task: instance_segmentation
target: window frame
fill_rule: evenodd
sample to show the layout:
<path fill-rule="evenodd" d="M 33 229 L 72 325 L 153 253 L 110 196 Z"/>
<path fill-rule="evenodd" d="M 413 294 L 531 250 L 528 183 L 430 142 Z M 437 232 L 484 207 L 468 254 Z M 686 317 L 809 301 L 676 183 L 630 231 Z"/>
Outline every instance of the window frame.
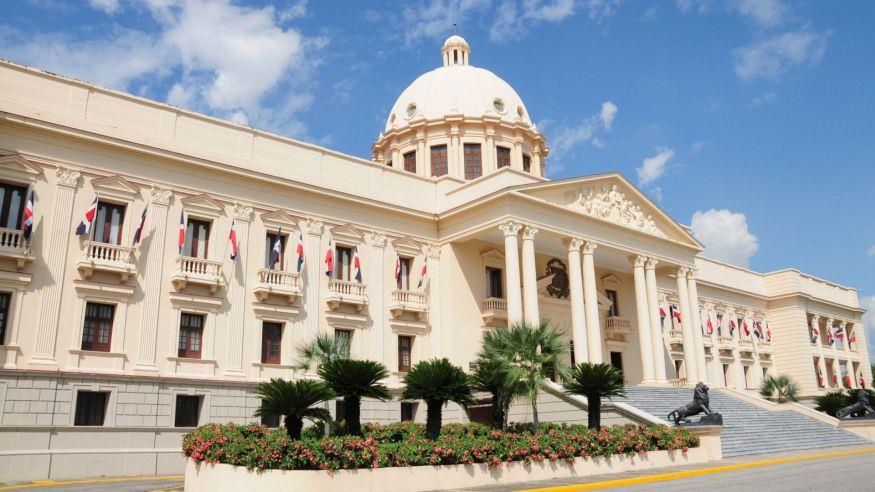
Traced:
<path fill-rule="evenodd" d="M 524 172 L 531 173 L 531 156 L 527 155 L 528 154 L 523 154 L 522 157 L 522 167 Z"/>
<path fill-rule="evenodd" d="M 334 273 L 333 278 L 337 280 L 346 281 L 352 281 L 353 264 L 354 254 L 354 247 L 348 246 L 344 244 L 335 244 L 334 259 Z M 341 253 L 347 253 L 343 256 L 348 256 L 348 260 L 346 264 L 344 264 Z"/>
<path fill-rule="evenodd" d="M 464 176 L 466 180 L 471 180 L 476 179 L 482 176 L 482 147 L 480 143 L 472 142 L 463 143 Z"/>
<path fill-rule="evenodd" d="M 336 339 L 340 335 L 347 337 L 348 341 L 348 352 L 345 357 L 352 358 L 352 342 L 354 330 L 349 328 L 334 328 L 334 335 Z"/>
<path fill-rule="evenodd" d="M 112 336 L 116 313 L 118 308 L 117 304 L 97 301 L 85 300 L 84 311 L 80 341 L 80 350 L 96 352 L 112 352 Z M 95 309 L 106 308 L 111 308 L 110 311 L 108 331 L 105 343 L 100 341 L 100 333 L 103 327 L 99 324 L 106 322 L 106 318 L 98 315 L 89 314 L 89 307 L 95 306 Z M 86 343 L 90 344 L 86 348 Z"/>
<path fill-rule="evenodd" d="M 505 167 L 511 167 L 511 150 L 509 147 L 501 146 L 496 146 L 496 166 L 498 170 Z"/>
<path fill-rule="evenodd" d="M 289 234 L 279 234 L 279 230 L 275 232 L 268 229 L 265 236 L 266 242 L 264 262 L 264 268 L 276 271 L 288 271 L 286 268 L 286 251 L 289 239 Z M 279 259 L 276 265 L 272 266 L 269 263 L 274 241 L 278 235 L 280 236 L 281 246 L 281 251 Z"/>
<path fill-rule="evenodd" d="M 9 344 L 7 340 L 11 334 L 11 325 L 9 321 L 13 299 L 13 292 L 5 291 L 0 291 L 0 346 L 5 346 Z"/>
<path fill-rule="evenodd" d="M 128 207 L 128 203 L 120 203 L 99 198 L 94 219 L 94 226 L 91 231 L 91 240 L 102 244 L 121 245 L 124 233 L 125 221 Z M 116 229 L 116 236 L 114 242 L 112 236 L 112 221 L 105 218 L 114 211 L 118 211 L 120 216 Z M 103 230 L 99 231 L 102 225 Z"/>
<path fill-rule="evenodd" d="M 0 189 L 2 189 L 4 195 L 0 199 L 0 228 L 15 230 L 21 230 L 23 223 L 23 213 L 26 206 L 27 196 L 31 187 L 20 184 L 4 180 L 0 182 Z M 15 225 L 15 227 L 8 227 L 9 218 L 11 209 L 13 193 L 17 191 L 22 192 L 19 203 Z"/>
<path fill-rule="evenodd" d="M 174 395 L 174 404 L 173 427 L 176 428 L 192 428 L 196 427 L 200 424 L 204 401 L 204 395 L 177 393 L 179 394 Z M 194 402 L 195 412 L 193 416 L 194 418 L 194 425 L 181 425 L 180 420 L 184 417 L 189 417 L 187 420 L 182 422 L 182 424 L 187 424 L 191 422 L 191 415 L 183 414 L 181 417 L 180 407 L 182 402 Z M 190 408 L 184 408 L 183 406 L 182 410 L 190 410 Z"/>
<path fill-rule="evenodd" d="M 398 355 L 398 372 L 405 373 L 409 372 L 413 364 L 413 352 L 414 336 L 410 335 L 398 335 L 397 341 Z M 405 362 L 405 354 L 406 356 L 406 365 Z M 406 342 L 406 348 L 405 345 L 405 340 Z"/>
<path fill-rule="evenodd" d="M 404 171 L 414 173 L 414 175 L 417 171 L 416 158 L 416 150 L 412 150 L 403 154 L 402 157 L 403 167 Z"/>
<path fill-rule="evenodd" d="M 417 402 L 406 402 L 402 401 L 400 404 L 400 411 L 399 422 L 413 422 L 415 421 L 417 406 Z M 409 417 L 405 419 L 405 413 L 409 413 Z M 404 410 L 407 409 L 407 411 Z"/>
<path fill-rule="evenodd" d="M 617 290 L 613 289 L 605 289 L 605 296 L 613 302 L 607 313 L 607 316 L 612 317 L 619 317 L 620 315 L 618 299 L 619 297 Z"/>
<path fill-rule="evenodd" d="M 485 267 L 486 283 L 486 297 L 491 298 L 504 299 L 504 282 L 503 269 L 497 267 L 487 266 Z M 497 273 L 497 283 L 493 283 L 493 274 Z M 497 295 L 494 289 L 497 285 L 498 290 Z"/>
<path fill-rule="evenodd" d="M 207 315 L 202 313 L 194 313 L 186 311 L 180 311 L 179 322 L 177 348 L 177 358 L 186 359 L 202 359 L 204 348 L 204 334 L 207 321 Z M 188 326 L 183 327 L 183 320 L 187 318 L 195 318 L 196 316 L 202 320 L 200 327 Z M 198 339 L 198 350 L 192 349 L 192 331 L 199 328 L 200 332 Z M 178 346 L 184 337 L 185 341 L 185 347 Z M 189 333 L 183 334 L 184 329 Z"/>
<path fill-rule="evenodd" d="M 210 238 L 212 234 L 213 224 L 214 220 L 197 217 L 186 216 L 186 228 L 185 239 L 182 256 L 199 259 L 209 259 L 210 255 Z M 197 243 L 194 239 L 201 237 L 194 235 L 200 230 L 193 227 L 198 224 L 206 225 L 205 238 L 203 242 L 203 256 L 200 256 L 200 250 L 195 247 Z M 189 232 L 191 227 L 191 235 Z"/>
<path fill-rule="evenodd" d="M 430 152 L 431 174 L 432 177 L 440 177 L 448 174 L 448 144 L 439 144 L 430 146 Z"/>
<path fill-rule="evenodd" d="M 283 323 L 275 321 L 263 320 L 262 323 L 261 349 L 261 363 L 265 364 L 280 365 L 282 356 L 282 342 L 284 327 Z M 276 348 L 276 355 L 271 354 L 271 347 Z M 277 333 L 268 335 L 273 331 Z"/>
<path fill-rule="evenodd" d="M 111 399 L 111 393 L 108 391 L 97 391 L 89 389 L 82 389 L 75 392 L 76 398 L 73 410 L 73 426 L 80 427 L 101 427 L 106 426 L 109 406 Z M 80 409 L 80 405 L 84 405 L 86 400 L 82 397 L 87 394 L 89 399 L 97 395 L 102 395 L 102 402 L 98 406 L 97 402 L 89 402 L 92 407 L 100 407 L 99 419 L 94 416 L 83 415 L 87 409 Z M 91 422 L 99 420 L 99 424 Z"/>
<path fill-rule="evenodd" d="M 396 290 L 411 290 L 410 277 L 413 266 L 413 258 L 403 256 L 399 256 L 400 261 L 399 262 L 400 273 L 396 282 Z"/>

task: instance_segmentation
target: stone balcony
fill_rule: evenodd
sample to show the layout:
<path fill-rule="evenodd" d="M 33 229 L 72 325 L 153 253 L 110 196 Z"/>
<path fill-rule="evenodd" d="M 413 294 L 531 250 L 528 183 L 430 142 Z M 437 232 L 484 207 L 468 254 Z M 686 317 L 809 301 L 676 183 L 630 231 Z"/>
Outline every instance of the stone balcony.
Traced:
<path fill-rule="evenodd" d="M 609 339 L 622 339 L 626 336 L 632 334 L 631 320 L 616 316 L 609 316 L 605 318 L 605 336 Z"/>
<path fill-rule="evenodd" d="M 78 270 L 83 279 L 89 279 L 95 271 L 118 274 L 123 282 L 127 281 L 130 277 L 135 276 L 137 272 L 135 264 L 135 248 L 130 246 L 124 246 L 88 240 L 83 242 L 83 253 L 77 265 Z"/>
<path fill-rule="evenodd" d="M 763 340 L 758 342 L 758 346 L 757 346 L 759 354 L 760 353 L 765 353 L 769 354 L 773 352 L 772 346 L 772 342 Z"/>
<path fill-rule="evenodd" d="M 683 347 L 683 335 L 681 330 L 671 329 L 666 332 L 666 339 L 669 344 L 673 346 L 678 346 Z"/>
<path fill-rule="evenodd" d="M 226 285 L 222 270 L 222 263 L 219 261 L 189 257 L 180 255 L 177 259 L 177 266 L 176 270 L 171 277 L 171 281 L 177 291 L 181 291 L 189 284 L 205 286 L 209 288 L 211 293 L 215 293 L 220 288 Z"/>
<path fill-rule="evenodd" d="M 285 297 L 289 304 L 293 304 L 302 294 L 302 288 L 300 279 L 300 275 L 296 272 L 291 272 L 262 268 L 257 271 L 258 278 L 258 282 L 253 290 L 257 300 L 261 302 L 271 295 Z"/>
<path fill-rule="evenodd" d="M 703 335 L 703 345 L 706 347 L 713 347 L 714 345 L 713 339 L 709 336 L 705 335 Z"/>
<path fill-rule="evenodd" d="M 414 313 L 420 321 L 424 319 L 427 313 L 427 299 L 424 292 L 409 290 L 396 289 L 391 291 L 392 300 L 389 309 L 393 317 L 397 318 L 404 313 Z"/>
<path fill-rule="evenodd" d="M 738 346 L 740 354 L 754 354 L 754 343 L 750 340 L 740 339 L 742 340 L 738 340 Z"/>
<path fill-rule="evenodd" d="M 334 279 L 329 279 L 328 294 L 326 298 L 327 307 L 331 310 L 335 310 L 341 305 L 347 304 L 354 307 L 357 312 L 361 312 L 368 303 L 368 299 L 366 293 L 366 285 L 355 281 L 350 281 Z"/>
<path fill-rule="evenodd" d="M 21 230 L 4 228 L 0 228 L 0 257 L 16 261 L 16 268 L 20 270 L 33 261 L 33 257 L 29 242 L 25 239 Z"/>
<path fill-rule="evenodd" d="M 722 350 L 730 350 L 734 349 L 735 345 L 735 341 L 733 337 L 720 336 L 718 339 L 718 348 Z"/>
<path fill-rule="evenodd" d="M 488 297 L 483 300 L 481 306 L 481 312 L 484 324 L 487 325 L 492 325 L 497 320 L 507 320 L 507 303 L 506 299 L 493 297 Z"/>

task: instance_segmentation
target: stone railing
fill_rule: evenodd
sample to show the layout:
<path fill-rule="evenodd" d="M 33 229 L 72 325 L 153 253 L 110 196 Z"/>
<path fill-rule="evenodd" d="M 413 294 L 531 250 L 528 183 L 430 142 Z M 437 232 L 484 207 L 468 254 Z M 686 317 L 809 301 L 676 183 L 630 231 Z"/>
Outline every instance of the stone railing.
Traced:
<path fill-rule="evenodd" d="M 424 292 L 418 291 L 396 289 L 391 292 L 392 299 L 395 303 L 407 305 L 417 305 L 424 306 L 426 302 L 426 297 Z"/>
<path fill-rule="evenodd" d="M 259 282 L 262 284 L 275 287 L 299 290 L 300 288 L 300 275 L 296 272 L 290 272 L 263 268 L 258 270 L 258 274 Z"/>
<path fill-rule="evenodd" d="M 671 329 L 667 333 L 667 339 L 670 343 L 677 344 L 683 344 L 683 335 L 681 330 Z"/>
<path fill-rule="evenodd" d="M 24 237 L 22 230 L 4 228 L 0 228 L 0 253 L 3 253 L 19 255 L 26 255 L 30 253 L 30 246 L 28 242 Z"/>
<path fill-rule="evenodd" d="M 734 348 L 734 344 L 735 340 L 731 337 L 724 336 L 720 336 L 718 339 L 718 347 L 722 349 L 730 349 Z"/>
<path fill-rule="evenodd" d="M 332 279 L 329 283 L 329 292 L 335 296 L 352 298 L 365 296 L 366 288 L 365 284 L 356 281 L 352 281 Z"/>
<path fill-rule="evenodd" d="M 615 316 L 607 316 L 605 326 L 608 329 L 631 330 L 631 320 Z"/>
<path fill-rule="evenodd" d="M 678 378 L 674 379 L 670 379 L 668 380 L 671 386 L 676 387 L 685 387 L 687 382 L 687 378 Z"/>
<path fill-rule="evenodd" d="M 493 297 L 488 297 L 483 300 L 482 305 L 482 309 L 485 311 L 507 311 L 507 303 L 506 299 L 499 298 Z"/>
<path fill-rule="evenodd" d="M 122 267 L 129 266 L 133 261 L 133 255 L 134 249 L 133 247 L 117 245 L 93 241 L 86 241 L 84 244 L 84 257 L 86 260 L 105 265 L 116 265 Z"/>
<path fill-rule="evenodd" d="M 749 340 L 742 339 L 738 341 L 738 346 L 740 351 L 746 351 L 748 352 L 753 351 L 754 346 L 753 345 L 753 341 Z"/>
<path fill-rule="evenodd" d="M 211 293 L 217 291 L 219 287 L 223 286 L 225 282 L 222 272 L 222 263 L 219 261 L 183 256 L 177 256 L 177 269 L 171 278 L 177 289 L 183 289 L 189 283 L 204 285 L 210 286 Z"/>

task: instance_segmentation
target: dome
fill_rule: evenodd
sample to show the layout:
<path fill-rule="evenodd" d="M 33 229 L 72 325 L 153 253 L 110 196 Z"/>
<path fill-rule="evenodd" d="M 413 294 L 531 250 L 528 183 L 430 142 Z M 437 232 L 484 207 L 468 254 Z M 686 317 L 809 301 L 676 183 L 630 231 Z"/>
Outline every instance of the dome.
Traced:
<path fill-rule="evenodd" d="M 462 37 L 458 35 L 453 35 L 447 38 L 443 46 L 446 47 L 457 45 L 468 46 L 467 41 Z"/>

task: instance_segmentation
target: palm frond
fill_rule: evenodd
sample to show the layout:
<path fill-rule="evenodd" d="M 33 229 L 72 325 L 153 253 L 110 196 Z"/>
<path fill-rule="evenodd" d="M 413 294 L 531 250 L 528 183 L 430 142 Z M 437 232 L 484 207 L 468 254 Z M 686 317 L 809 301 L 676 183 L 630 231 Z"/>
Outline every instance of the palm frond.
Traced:
<path fill-rule="evenodd" d="M 610 364 L 580 363 L 570 368 L 563 379 L 566 392 L 584 396 L 612 397 L 625 395 L 625 389 L 622 372 Z"/>
<path fill-rule="evenodd" d="M 350 351 L 350 340 L 346 337 L 336 337 L 332 334 L 326 333 L 319 333 L 310 341 L 299 344 L 296 349 L 298 360 L 294 367 L 300 370 L 307 370 L 315 365 L 317 366 L 326 361 L 341 358 L 348 358 Z"/>
<path fill-rule="evenodd" d="M 379 382 L 388 377 L 388 372 L 384 365 L 376 361 L 341 358 L 335 358 L 323 362 L 319 367 L 317 373 L 337 394 L 345 397 L 370 398 L 385 400 L 391 397 L 386 387 Z"/>
<path fill-rule="evenodd" d="M 310 408 L 321 402 L 333 399 L 336 395 L 326 384 L 320 381 L 308 380 L 291 381 L 279 379 L 273 379 L 268 382 L 262 383 L 255 388 L 255 393 L 261 397 L 261 403 L 255 413 L 255 417 L 279 416 L 290 416 L 294 418 L 310 418 L 321 419 L 323 416 L 320 411 L 325 412 L 325 409 Z"/>
<path fill-rule="evenodd" d="M 410 369 L 405 378 L 406 386 L 402 398 L 444 402 L 451 401 L 467 407 L 474 402 L 469 383 L 468 377 L 461 368 L 452 364 L 447 358 L 422 361 L 417 363 Z"/>

